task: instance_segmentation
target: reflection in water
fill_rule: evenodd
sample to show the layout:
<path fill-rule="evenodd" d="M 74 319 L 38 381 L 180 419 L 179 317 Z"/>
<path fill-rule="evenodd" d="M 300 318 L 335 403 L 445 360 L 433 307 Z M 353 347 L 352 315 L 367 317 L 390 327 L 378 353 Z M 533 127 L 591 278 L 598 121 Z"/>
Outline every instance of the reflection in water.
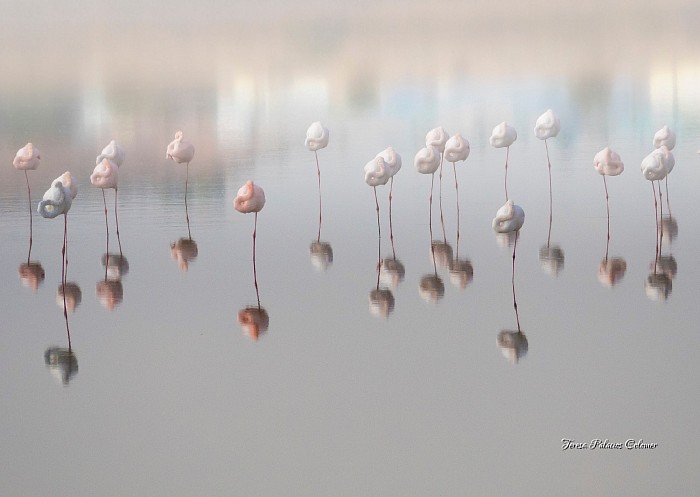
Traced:
<path fill-rule="evenodd" d="M 449 269 L 454 259 L 452 246 L 446 241 L 433 240 L 431 246 L 431 254 L 434 260 L 433 261 L 438 268 L 443 269 Z"/>
<path fill-rule="evenodd" d="M 612 287 L 621 281 L 625 274 L 627 266 L 625 260 L 619 257 L 613 258 L 606 258 L 600 263 L 598 275 L 598 279 L 600 283 L 608 287 Z"/>
<path fill-rule="evenodd" d="M 239 311 L 237 317 L 245 335 L 254 341 L 258 340 L 259 336 L 267 331 L 269 326 L 269 316 L 266 310 L 263 307 L 259 306 L 249 306 Z"/>
<path fill-rule="evenodd" d="M 309 250 L 312 264 L 314 268 L 320 271 L 325 271 L 333 262 L 333 250 L 330 243 L 318 240 L 311 242 Z"/>
<path fill-rule="evenodd" d="M 424 275 L 421 278 L 419 285 L 419 293 L 422 299 L 426 302 L 434 304 L 444 297 L 445 290 L 445 286 L 442 280 L 437 273 L 437 266 L 436 247 L 449 248 L 449 258 L 446 259 L 448 266 L 451 261 L 452 251 L 450 245 L 444 242 L 434 241 L 431 244 L 431 257 L 433 264 L 433 273 Z"/>
<path fill-rule="evenodd" d="M 405 277 L 405 268 L 403 264 L 400 260 L 393 257 L 381 259 L 380 266 L 380 281 L 391 289 L 395 290 Z"/>
<path fill-rule="evenodd" d="M 376 288 L 371 291 L 369 297 L 369 307 L 370 313 L 374 316 L 384 318 L 388 318 L 389 314 L 394 310 L 395 300 L 391 290 L 384 288 Z"/>
<path fill-rule="evenodd" d="M 121 280 L 105 280 L 97 282 L 96 286 L 96 294 L 100 303 L 109 311 L 113 311 L 117 305 L 123 301 L 123 286 Z"/>
<path fill-rule="evenodd" d="M 449 269 L 450 280 L 454 286 L 464 289 L 473 279 L 473 267 L 471 262 L 467 259 L 461 259 L 455 258 L 451 263 Z"/>
<path fill-rule="evenodd" d="M 68 349 L 56 347 L 50 347 L 45 352 L 44 357 L 46 366 L 50 369 L 51 373 L 64 385 L 68 385 L 69 381 L 78 373 L 78 364 L 77 359 L 70 347 Z"/>
<path fill-rule="evenodd" d="M 177 262 L 181 272 L 187 272 L 189 267 L 190 262 L 192 262 L 198 257 L 198 250 L 197 243 L 192 239 L 183 237 L 170 245 L 172 259 Z"/>
<path fill-rule="evenodd" d="M 557 276 L 564 266 L 564 251 L 557 245 L 545 245 L 540 248 L 539 254 L 539 258 L 543 271 L 548 274 L 553 276 Z"/>
<path fill-rule="evenodd" d="M 499 333 L 497 340 L 503 356 L 511 362 L 511 364 L 517 364 L 520 358 L 521 358 L 528 352 L 528 342 L 526 336 L 520 331 L 512 331 L 504 330 Z"/>
<path fill-rule="evenodd" d="M 36 261 L 20 263 L 18 271 L 22 285 L 35 291 L 36 291 L 45 278 L 45 272 L 40 262 Z"/>
<path fill-rule="evenodd" d="M 419 292 L 422 299 L 427 302 L 434 304 L 444 297 L 445 290 L 445 286 L 441 278 L 436 273 L 424 275 L 421 279 L 419 285 Z"/>
<path fill-rule="evenodd" d="M 663 236 L 669 243 L 675 240 L 678 234 L 678 226 L 677 222 L 675 218 L 669 215 L 662 219 L 661 227 Z"/>
<path fill-rule="evenodd" d="M 650 273 L 647 278 L 645 284 L 645 292 L 648 298 L 655 301 L 664 302 L 669 298 L 672 290 L 672 281 L 675 277 L 678 269 L 676 259 L 672 254 L 662 255 L 664 245 L 663 240 L 665 232 L 677 232 L 678 227 L 675 219 L 669 217 L 662 219 L 661 225 L 657 233 L 655 252 L 655 257 L 650 266 Z M 664 231 L 664 223 L 668 228 Z"/>
<path fill-rule="evenodd" d="M 82 301 L 82 292 L 78 284 L 74 282 L 66 282 L 65 285 L 59 285 L 56 296 L 56 303 L 69 313 L 73 313 Z"/>

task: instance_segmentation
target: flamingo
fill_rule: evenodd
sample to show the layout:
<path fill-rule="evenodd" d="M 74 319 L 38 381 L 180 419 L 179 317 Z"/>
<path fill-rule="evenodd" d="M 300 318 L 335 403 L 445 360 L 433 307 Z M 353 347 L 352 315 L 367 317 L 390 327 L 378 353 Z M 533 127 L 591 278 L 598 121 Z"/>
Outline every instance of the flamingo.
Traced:
<path fill-rule="evenodd" d="M 313 151 L 315 156 L 317 171 L 319 198 L 319 219 L 321 215 L 321 175 L 317 151 L 328 146 L 329 140 L 329 130 L 323 126 L 321 122 L 317 121 L 309 126 L 306 133 L 305 145 L 309 151 Z"/>
<path fill-rule="evenodd" d="M 461 136 L 461 134 L 457 133 L 448 139 L 445 145 L 444 157 L 453 164 L 453 173 L 454 177 L 456 194 L 457 220 L 457 252 L 459 247 L 460 229 L 459 191 L 456 170 L 456 162 L 461 161 L 465 161 L 468 157 L 470 153 L 470 145 L 468 141 Z"/>
<path fill-rule="evenodd" d="M 651 182 L 654 196 L 655 217 L 656 225 L 657 255 L 660 248 L 660 243 L 661 229 L 659 220 L 663 218 L 662 205 L 661 201 L 661 215 L 658 208 L 656 190 L 654 186 L 654 181 L 659 182 L 659 197 L 661 197 L 661 192 L 660 181 L 665 178 L 672 169 L 675 164 L 675 159 L 673 155 L 665 145 L 662 145 L 653 151 L 642 160 L 641 166 L 641 170 L 645 178 Z"/>
<path fill-rule="evenodd" d="M 610 222 L 609 195 L 608 193 L 606 177 L 609 176 L 619 176 L 624 170 L 624 165 L 619 155 L 608 147 L 606 147 L 594 156 L 594 167 L 599 174 L 603 176 L 605 191 L 606 204 L 608 224 L 608 238 L 609 240 Z"/>
<path fill-rule="evenodd" d="M 550 221 L 551 223 L 552 213 L 552 191 L 551 168 L 551 164 L 548 149 L 547 139 L 557 136 L 560 130 L 560 122 L 558 118 L 551 109 L 549 109 L 537 119 L 535 124 L 534 133 L 537 138 L 544 141 L 546 151 L 549 180 Z"/>
<path fill-rule="evenodd" d="M 40 163 L 41 157 L 40 152 L 32 143 L 28 143 L 18 151 L 13 161 L 13 165 L 15 169 L 24 171 L 28 195 L 28 201 L 30 216 L 30 226 L 29 249 L 27 264 L 29 264 L 33 239 L 33 222 L 31 194 L 27 171 L 30 170 L 36 170 Z"/>
<path fill-rule="evenodd" d="M 116 140 L 111 140 L 109 144 L 102 150 L 101 154 L 97 156 L 96 161 L 96 165 L 100 163 L 104 158 L 108 159 L 118 167 L 121 167 L 125 158 L 125 152 L 122 146 L 115 141 Z"/>
<path fill-rule="evenodd" d="M 432 145 L 427 145 L 427 146 L 418 151 L 414 159 L 414 164 L 418 172 L 422 174 L 431 174 L 431 186 L 429 200 L 429 222 L 432 241 L 432 204 L 433 196 L 434 174 L 440 165 L 442 155 L 438 148 Z"/>
<path fill-rule="evenodd" d="M 266 201 L 264 191 L 260 186 L 256 185 L 249 179 L 239 190 L 234 200 L 234 208 L 239 212 L 246 214 L 251 213 L 255 213 L 254 228 L 252 236 L 253 244 L 253 263 L 254 283 L 256 291 L 258 306 L 260 309 L 260 300 L 257 280 L 256 263 L 256 243 L 257 221 L 258 214 L 264 206 Z"/>
<path fill-rule="evenodd" d="M 444 129 L 444 128 L 440 126 L 429 131 L 426 135 L 426 147 L 434 146 L 440 153 L 440 161 L 439 166 L 440 170 L 439 175 L 439 204 L 443 234 L 443 238 L 446 238 L 442 205 L 442 168 L 446 143 L 450 136 Z M 432 198 L 433 186 L 431 182 L 431 208 L 432 210 Z"/>
<path fill-rule="evenodd" d="M 392 245 L 392 249 L 395 258 L 393 230 L 392 215 L 393 184 L 395 175 L 402 168 L 402 160 L 400 155 L 390 146 L 378 154 L 377 157 L 381 157 L 384 161 L 390 179 L 389 200 L 389 212 L 390 234 L 390 240 Z"/>
<path fill-rule="evenodd" d="M 51 219 L 63 215 L 64 219 L 64 230 L 62 252 L 62 267 L 61 290 L 67 334 L 70 342 L 70 334 L 68 322 L 67 311 L 68 311 L 66 298 L 67 288 L 66 280 L 67 266 L 67 215 L 72 205 L 73 200 L 77 194 L 77 188 L 73 182 L 71 173 L 67 171 L 64 174 L 55 179 L 52 183 L 50 188 L 44 193 L 42 201 L 38 205 L 38 212 L 42 217 Z"/>
<path fill-rule="evenodd" d="M 655 133 L 653 140 L 654 147 L 658 149 L 662 146 L 666 146 L 670 152 L 675 147 L 676 141 L 676 134 L 666 125 L 665 125 Z M 668 190 L 668 177 L 673 167 L 672 165 L 671 168 L 667 171 L 667 175 L 665 178 L 665 185 L 667 196 L 667 204 L 669 212 L 669 216 L 671 214 Z"/>
<path fill-rule="evenodd" d="M 377 186 L 384 185 L 390 180 L 390 171 L 383 157 L 377 155 L 375 158 L 367 163 L 364 168 L 365 176 L 365 182 L 373 188 L 375 200 L 377 217 L 377 221 L 379 237 L 381 240 L 380 212 L 376 189 Z"/>
<path fill-rule="evenodd" d="M 193 145 L 188 141 L 184 140 L 184 136 L 182 131 L 177 131 L 175 134 L 175 139 L 166 147 L 166 159 L 170 159 L 179 164 L 186 163 L 186 179 L 185 198 L 186 218 L 188 226 L 188 234 L 191 240 L 190 224 L 189 220 L 187 199 L 189 172 L 189 164 L 194 156 L 195 150 Z"/>
<path fill-rule="evenodd" d="M 104 190 L 110 188 L 115 190 L 115 218 L 116 220 L 117 198 L 116 194 L 118 187 L 118 166 L 109 159 L 105 157 L 95 167 L 90 177 L 91 184 L 96 187 L 101 189 L 102 191 L 105 219 L 105 223 L 107 238 L 107 251 L 109 254 L 109 232 L 106 199 Z M 120 251 L 120 255 L 123 256 L 120 240 L 118 236 Z"/>
<path fill-rule="evenodd" d="M 505 164 L 505 168 L 504 187 L 506 200 L 508 200 L 507 180 L 509 149 L 512 144 L 517 140 L 517 133 L 515 129 L 506 122 L 504 121 L 495 127 L 493 130 L 489 140 L 491 145 L 496 148 L 506 148 L 507 150 Z"/>

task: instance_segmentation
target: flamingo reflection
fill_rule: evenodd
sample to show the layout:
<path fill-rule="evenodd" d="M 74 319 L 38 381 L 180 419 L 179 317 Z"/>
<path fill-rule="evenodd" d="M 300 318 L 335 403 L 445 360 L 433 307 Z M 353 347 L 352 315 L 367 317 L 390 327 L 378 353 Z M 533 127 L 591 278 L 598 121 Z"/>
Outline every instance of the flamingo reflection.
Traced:
<path fill-rule="evenodd" d="M 645 293 L 650 300 L 661 302 L 667 301 L 672 291 L 672 282 L 676 275 L 678 270 L 677 262 L 672 253 L 663 254 L 664 242 L 664 237 L 668 237 L 668 245 L 671 246 L 672 239 L 671 234 L 677 234 L 677 222 L 669 216 L 661 220 L 661 228 L 657 232 L 654 261 L 650 264 L 650 273 L 645 282 Z"/>
<path fill-rule="evenodd" d="M 438 265 L 437 261 L 438 257 L 438 253 L 440 253 L 440 259 L 444 262 L 446 261 L 448 266 L 452 259 L 452 250 L 448 243 L 437 241 L 431 241 L 431 257 L 433 265 L 433 273 L 429 273 L 422 276 L 419 283 L 419 294 L 424 301 L 431 304 L 435 304 L 444 297 L 445 290 L 445 286 L 437 271 Z"/>
<path fill-rule="evenodd" d="M 50 347 L 45 351 L 44 356 L 45 363 L 51 373 L 65 386 L 69 385 L 70 380 L 78 373 L 78 361 L 70 345 L 67 349 L 58 347 Z"/>
<path fill-rule="evenodd" d="M 198 255 L 198 247 L 196 242 L 190 238 L 184 237 L 170 244 L 171 255 L 172 259 L 178 263 L 178 266 L 181 272 L 187 272 L 189 268 L 190 263 L 195 261 Z"/>
<path fill-rule="evenodd" d="M 104 253 L 101 259 L 101 263 L 105 269 L 103 279 L 96 284 L 96 294 L 100 303 L 109 311 L 113 311 L 123 300 L 123 290 L 122 277 L 128 273 L 129 269 L 129 264 L 127 259 L 122 255 L 116 254 Z"/>

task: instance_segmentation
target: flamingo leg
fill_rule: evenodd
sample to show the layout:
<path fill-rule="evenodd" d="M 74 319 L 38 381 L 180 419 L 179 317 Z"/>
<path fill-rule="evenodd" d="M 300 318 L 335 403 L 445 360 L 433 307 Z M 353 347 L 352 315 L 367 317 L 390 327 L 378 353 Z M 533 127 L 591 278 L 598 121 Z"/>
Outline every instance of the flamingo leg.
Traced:
<path fill-rule="evenodd" d="M 505 164 L 504 186 L 506 201 L 508 200 L 507 180 L 508 170 L 508 169 L 509 147 L 505 147 L 507 148 L 507 152 Z"/>
<path fill-rule="evenodd" d="M 24 171 L 27 186 L 28 196 L 28 201 L 30 216 L 30 227 L 29 248 L 27 260 L 27 264 L 29 264 L 30 260 L 31 253 L 33 241 L 33 214 L 32 209 L 31 194 L 27 171 Z"/>
<path fill-rule="evenodd" d="M 103 203 L 104 207 L 105 223 L 106 230 L 107 244 L 107 253 L 109 253 L 109 236 L 108 217 L 108 213 L 106 203 L 106 198 L 104 189 L 102 189 Z"/>
<path fill-rule="evenodd" d="M 64 213 L 64 232 L 62 252 L 62 274 L 61 285 L 63 297 L 63 311 L 67 334 L 69 347 L 69 353 L 72 349 L 68 318 L 66 296 L 67 261 L 67 214 Z"/>
<path fill-rule="evenodd" d="M 318 231 L 317 242 L 320 242 L 321 233 L 322 217 L 322 207 L 321 184 L 321 176 L 319 162 L 318 158 L 317 151 L 314 151 L 316 161 L 317 171 L 318 186 L 319 204 L 319 226 Z"/>
<path fill-rule="evenodd" d="M 257 219 L 258 213 L 255 211 L 254 228 L 252 237 L 253 243 L 253 265 L 254 283 L 256 294 L 258 309 L 261 307 L 260 302 L 259 292 L 257 279 L 256 262 L 256 243 L 257 223 Z"/>
<path fill-rule="evenodd" d="M 606 204 L 607 216 L 607 240 L 609 244 L 610 236 L 610 217 L 609 200 L 609 196 L 607 186 L 606 176 L 604 174 L 603 176 L 605 191 Z M 607 251 L 606 249 L 606 253 L 607 255 Z M 607 256 L 606 254 L 606 258 L 607 260 Z"/>
<path fill-rule="evenodd" d="M 122 246 L 121 246 L 119 226 L 118 217 L 118 188 L 115 187 L 115 201 L 114 206 L 115 218 L 116 230 L 118 241 L 119 246 L 120 254 L 123 258 Z"/>
<path fill-rule="evenodd" d="M 190 221 L 188 211 L 188 207 L 187 198 L 188 190 L 189 168 L 189 163 L 188 161 L 186 168 L 186 175 L 185 202 L 186 214 L 186 218 L 188 229 L 188 236 L 190 240 L 192 239 L 191 235 L 190 226 Z"/>
<path fill-rule="evenodd" d="M 439 200 L 440 218 L 443 234 L 443 238 L 446 243 L 446 237 L 444 219 L 442 203 L 442 185 L 443 165 L 444 153 L 441 153 L 441 157 L 439 169 Z"/>
<path fill-rule="evenodd" d="M 393 175 L 390 182 L 389 199 L 389 211 L 390 233 L 390 240 L 392 248 L 393 257 L 395 258 L 394 238 L 393 233 L 392 210 L 393 188 Z"/>
<path fill-rule="evenodd" d="M 512 261 L 512 286 L 513 304 L 515 313 L 518 332 L 522 331 L 521 330 L 519 319 L 518 308 L 516 299 L 515 284 L 515 269 L 516 253 L 517 243 L 519 235 L 519 230 L 516 234 L 513 248 Z"/>

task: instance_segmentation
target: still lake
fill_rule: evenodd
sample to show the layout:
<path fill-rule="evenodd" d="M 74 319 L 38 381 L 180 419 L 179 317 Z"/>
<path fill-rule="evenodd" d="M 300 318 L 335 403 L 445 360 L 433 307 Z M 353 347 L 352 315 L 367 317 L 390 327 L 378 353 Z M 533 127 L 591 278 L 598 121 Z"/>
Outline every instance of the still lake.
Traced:
<path fill-rule="evenodd" d="M 133 2 L 64 11 L 40 1 L 12 7 L 1 22 L 0 129 L 0 298 L 4 315 L 0 339 L 0 494 L 7 496 L 63 495 L 377 495 L 690 495 L 698 492 L 699 323 L 700 239 L 696 199 L 700 176 L 700 40 L 692 24 L 700 19 L 697 6 L 677 0 L 660 29 L 646 29 L 660 14 L 644 2 L 632 13 L 612 1 L 607 19 L 591 24 L 602 1 L 579 5 L 574 13 L 559 5 L 531 24 L 515 4 L 503 19 L 495 7 L 478 4 L 476 13 L 447 1 L 438 4 L 455 12 L 447 21 L 415 1 L 392 18 L 392 2 L 379 2 L 371 17 L 365 2 L 320 13 L 312 1 L 310 16 L 269 1 L 249 12 L 240 1 L 225 7 L 207 3 L 190 15 L 184 2 L 176 2 L 160 24 L 157 9 Z M 52 180 L 70 169 L 80 189 L 68 216 L 68 280 L 81 290 L 69 319 L 72 359 L 54 365 L 56 350 L 69 348 L 60 287 L 63 219 L 42 219 L 35 207 Z M 108 251 L 101 191 L 89 184 L 96 157 L 112 138 L 127 150 L 119 172 L 119 231 L 126 267 L 105 269 L 102 256 Z M 431 177 L 417 173 L 412 160 L 436 125 L 469 139 L 472 151 L 465 162 L 444 165 L 441 194 L 436 174 L 431 234 L 428 205 Z M 508 194 L 526 212 L 512 275 L 512 247 L 494 233 L 490 223 L 503 201 L 505 150 L 489 146 L 491 129 L 506 120 L 519 132 L 508 156 Z M 666 124 L 676 132 L 675 167 L 663 192 L 662 241 L 658 247 L 652 189 L 639 170 L 656 131 Z M 267 203 L 257 218 L 256 269 L 263 320 L 256 333 L 240 324 L 239 312 L 258 308 L 252 261 L 253 216 L 235 212 L 232 199 L 248 178 L 265 189 Z M 388 186 L 377 187 L 382 237 L 378 237 L 374 192 L 363 180 L 363 166 L 389 145 L 402 155 L 403 167 L 394 179 L 390 228 Z M 42 266 L 27 269 L 30 220 L 24 174 L 11 166 L 15 153 L 29 141 L 41 150 L 41 166 L 30 173 L 33 219 L 31 261 Z M 536 118 L 550 107 L 560 117 L 562 129 L 548 144 L 552 168 L 552 217 L 544 143 L 532 134 Z M 607 180 L 610 206 L 609 232 L 603 181 L 593 168 L 593 156 L 607 145 L 620 154 L 626 170 Z M 304 147 L 305 129 L 317 119 L 330 129 L 330 144 L 320 152 L 322 223 L 314 154 Z M 188 170 L 187 223 L 184 200 L 186 167 L 165 159 L 166 146 L 181 129 L 197 150 Z M 644 449 L 589 448 L 593 439 L 624 444 L 628 439 L 657 446 Z M 113 190 L 108 190 L 109 253 L 119 253 L 113 215 Z M 41 7 L 36 36 L 22 37 L 22 21 Z M 399 259 L 401 274 L 376 273 L 379 261 Z M 618 261 L 614 285 L 600 267 L 605 259 Z M 502 331 L 517 332 L 517 351 L 498 340 Z M 562 438 L 590 444 L 588 448 L 562 450 Z M 547 243 L 557 258 L 542 259 Z"/>

